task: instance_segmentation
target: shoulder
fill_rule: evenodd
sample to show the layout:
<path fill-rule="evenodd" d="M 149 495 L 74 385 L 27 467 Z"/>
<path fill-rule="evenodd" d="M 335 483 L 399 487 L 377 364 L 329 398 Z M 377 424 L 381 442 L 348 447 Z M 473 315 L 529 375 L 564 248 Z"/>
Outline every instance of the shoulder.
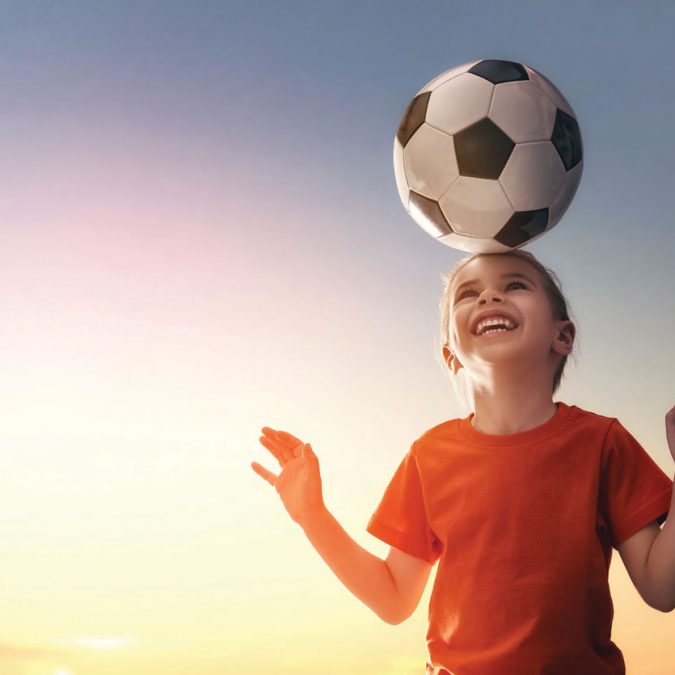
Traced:
<path fill-rule="evenodd" d="M 426 452 L 432 451 L 442 445 L 446 444 L 453 439 L 458 437 L 458 428 L 461 418 L 453 418 L 439 423 L 428 429 L 418 436 L 413 442 L 410 449 L 410 453 L 414 456 Z"/>
<path fill-rule="evenodd" d="M 601 465 L 603 473 L 611 463 L 626 467 L 628 462 L 641 463 L 649 456 L 643 446 L 618 418 L 587 411 L 577 408 L 579 412 L 580 428 L 594 429 L 593 435 L 601 449 Z M 590 433 L 585 436 L 590 438 Z"/>
<path fill-rule="evenodd" d="M 618 420 L 614 417 L 602 414 L 572 404 L 567 406 L 569 410 L 567 420 L 569 429 L 582 435 L 591 436 L 597 441 L 604 445 L 610 430 L 618 426 Z"/>
<path fill-rule="evenodd" d="M 585 409 L 573 404 L 569 404 L 568 406 L 570 410 L 570 415 L 573 419 L 582 420 L 589 423 L 608 427 L 613 422 L 617 421 L 615 417 L 605 415 Z"/>
<path fill-rule="evenodd" d="M 605 415 L 583 409 L 576 406 L 571 406 L 574 415 L 579 422 L 595 427 L 604 432 L 604 440 L 606 445 L 616 441 L 632 440 L 633 436 L 617 417 L 613 416 Z"/>

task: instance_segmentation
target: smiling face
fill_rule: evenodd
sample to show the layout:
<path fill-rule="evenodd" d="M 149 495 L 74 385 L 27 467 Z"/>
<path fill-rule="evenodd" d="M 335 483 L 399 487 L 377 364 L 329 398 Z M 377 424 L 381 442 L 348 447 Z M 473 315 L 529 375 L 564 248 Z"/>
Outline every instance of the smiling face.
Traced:
<path fill-rule="evenodd" d="M 524 362 L 538 359 L 551 366 L 551 377 L 562 356 L 568 354 L 571 349 L 574 336 L 574 326 L 569 320 L 555 320 L 545 288 L 545 283 L 537 269 L 522 259 L 507 255 L 483 255 L 474 258 L 459 270 L 452 282 L 449 295 L 449 335 L 450 349 L 443 347 L 444 357 L 455 373 L 464 366 L 471 372 L 473 366 L 506 362 L 516 358 Z M 497 317 L 498 326 L 492 329 L 484 324 L 484 320 L 492 316 Z"/>

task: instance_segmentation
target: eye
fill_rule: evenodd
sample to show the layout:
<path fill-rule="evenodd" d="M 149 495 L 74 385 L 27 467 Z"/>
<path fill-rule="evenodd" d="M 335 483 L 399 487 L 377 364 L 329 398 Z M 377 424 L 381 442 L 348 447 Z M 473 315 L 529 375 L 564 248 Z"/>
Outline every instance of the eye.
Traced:
<path fill-rule="evenodd" d="M 463 291 L 457 296 L 456 300 L 458 301 L 465 297 L 467 293 L 476 293 L 476 291 L 469 289 Z"/>
<path fill-rule="evenodd" d="M 455 301 L 457 302 L 463 299 L 467 294 L 472 293 L 477 294 L 477 291 L 470 289 L 466 289 L 457 296 Z M 523 282 L 518 280 L 510 281 L 506 286 L 506 290 L 507 289 L 514 284 L 518 284 L 520 286 L 524 289 L 527 289 L 527 285 Z"/>

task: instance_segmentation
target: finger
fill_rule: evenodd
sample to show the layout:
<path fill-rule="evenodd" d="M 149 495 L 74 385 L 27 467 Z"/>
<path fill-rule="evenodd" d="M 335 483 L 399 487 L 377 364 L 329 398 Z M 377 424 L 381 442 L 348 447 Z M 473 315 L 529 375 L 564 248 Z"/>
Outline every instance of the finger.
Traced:
<path fill-rule="evenodd" d="M 271 484 L 269 485 L 275 486 L 278 476 L 261 465 L 256 462 L 252 462 L 251 465 L 252 469 Z"/>
<path fill-rule="evenodd" d="M 304 444 L 298 437 L 288 433 L 288 431 L 277 431 L 276 433 L 278 438 L 286 443 L 289 447 L 294 448 L 297 444 L 304 445 Z"/>
<path fill-rule="evenodd" d="M 302 445 L 302 441 L 293 435 L 287 432 L 272 429 L 268 427 L 263 427 L 263 431 L 266 432 L 265 438 L 271 441 L 275 449 L 279 451 L 283 458 L 287 461 L 291 459 L 295 456 L 293 451 L 296 446 Z"/>
<path fill-rule="evenodd" d="M 304 445 L 303 441 L 291 434 L 287 432 L 278 430 L 276 433 L 276 437 L 283 442 L 290 452 L 290 457 L 295 456 L 293 451 L 296 447 Z"/>
<path fill-rule="evenodd" d="M 287 450 L 283 444 L 268 435 L 259 437 L 259 442 L 267 449 L 271 452 L 278 461 L 279 465 L 283 467 L 288 460 L 287 455 Z"/>
<path fill-rule="evenodd" d="M 289 461 L 295 457 L 293 447 L 289 447 L 287 443 L 276 437 L 263 436 L 260 441 L 276 456 L 279 461 L 279 464 L 283 467 Z"/>
<path fill-rule="evenodd" d="M 302 450 L 303 457 L 308 460 L 313 462 L 318 463 L 318 459 L 311 446 L 311 444 L 306 444 Z"/>
<path fill-rule="evenodd" d="M 269 427 L 263 427 L 262 430 L 265 438 L 269 443 L 270 447 L 268 449 L 274 452 L 281 466 L 282 466 L 289 460 L 293 458 L 293 443 L 290 448 L 288 444 L 288 439 L 281 436 L 281 432 Z"/>

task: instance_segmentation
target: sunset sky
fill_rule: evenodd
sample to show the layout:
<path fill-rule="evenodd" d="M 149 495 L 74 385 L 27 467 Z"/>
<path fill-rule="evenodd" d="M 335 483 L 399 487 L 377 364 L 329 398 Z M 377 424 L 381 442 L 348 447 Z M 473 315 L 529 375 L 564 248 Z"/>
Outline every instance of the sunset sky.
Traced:
<path fill-rule="evenodd" d="M 397 195 L 392 163 L 393 138 L 408 100 L 427 82 L 450 67 L 485 57 L 527 62 L 556 83 L 578 114 L 584 143 L 584 173 L 577 195 L 559 225 L 526 248 L 557 273 L 572 307 L 579 340 L 555 399 L 619 419 L 671 478 L 675 472 L 664 432 L 664 415 L 675 402 L 673 342 L 675 136 L 672 132 L 675 4 L 617 2 L 329 1 L 0 0 L 0 566 L 0 675 L 423 675 L 426 617 L 431 581 L 414 617 L 397 627 L 384 623 L 342 586 L 284 510 L 275 490 L 250 469 L 251 460 L 279 470 L 258 440 L 262 425 L 286 430 L 311 443 L 320 460 L 326 504 L 351 536 L 381 558 L 389 548 L 364 529 L 411 441 L 433 425 L 466 414 L 436 358 L 441 275 L 467 254 L 437 243 L 410 219 Z M 612 637 L 624 654 L 629 675 L 666 675 L 675 660 L 675 613 L 662 614 L 642 602 L 615 551 L 609 576 L 616 610 Z"/>

